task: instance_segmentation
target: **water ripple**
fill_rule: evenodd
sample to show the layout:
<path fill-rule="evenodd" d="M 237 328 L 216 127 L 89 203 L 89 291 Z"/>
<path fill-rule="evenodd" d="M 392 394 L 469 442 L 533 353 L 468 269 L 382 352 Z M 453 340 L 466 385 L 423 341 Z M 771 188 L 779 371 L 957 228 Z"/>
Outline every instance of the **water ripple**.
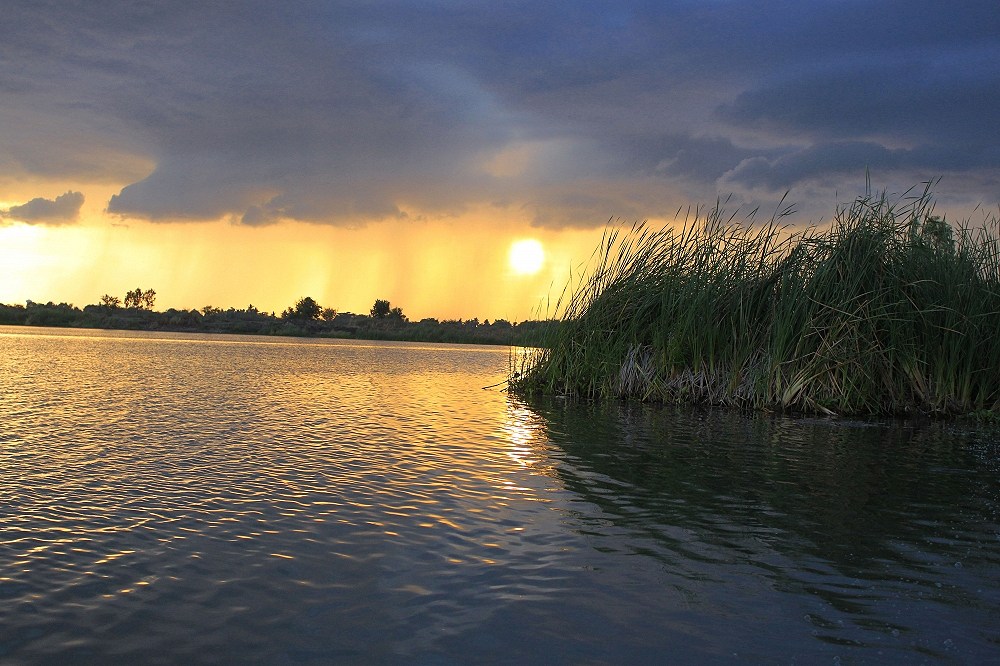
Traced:
<path fill-rule="evenodd" d="M 509 357 L 506 349 L 239 337 L 9 329 L 0 330 L 0 661 L 43 663 L 87 662 L 448 663 L 599 663 L 743 660 L 969 661 L 996 654 L 1000 636 L 990 620 L 1000 612 L 996 446 L 990 434 L 704 415 L 638 408 L 523 404 L 485 386 L 501 381 Z"/>

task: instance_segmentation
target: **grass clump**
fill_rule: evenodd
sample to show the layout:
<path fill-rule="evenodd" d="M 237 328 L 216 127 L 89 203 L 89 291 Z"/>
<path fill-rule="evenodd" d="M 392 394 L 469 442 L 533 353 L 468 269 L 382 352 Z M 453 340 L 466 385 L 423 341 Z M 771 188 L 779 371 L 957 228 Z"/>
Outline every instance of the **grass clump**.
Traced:
<path fill-rule="evenodd" d="M 512 390 L 523 395 L 537 392 L 595 398 L 628 398 L 834 414 L 953 414 L 999 410 L 1000 401 L 1000 248 L 997 217 L 990 216 L 974 229 L 968 223 L 955 229 L 935 215 L 927 189 L 921 196 L 890 198 L 869 193 L 837 211 L 831 228 L 794 232 L 782 223 L 787 207 L 762 226 L 726 213 L 721 203 L 706 212 L 696 209 L 679 229 L 652 230 L 643 225 L 605 232 L 591 275 L 566 296 L 562 323 L 539 350 L 525 358 L 509 379 Z"/>

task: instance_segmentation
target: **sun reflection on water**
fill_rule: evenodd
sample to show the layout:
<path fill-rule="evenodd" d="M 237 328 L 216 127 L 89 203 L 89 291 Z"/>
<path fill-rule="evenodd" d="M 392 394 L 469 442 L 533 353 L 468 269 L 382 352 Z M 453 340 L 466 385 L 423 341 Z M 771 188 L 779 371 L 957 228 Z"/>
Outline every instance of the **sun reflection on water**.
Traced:
<path fill-rule="evenodd" d="M 544 430 L 544 422 L 540 416 L 521 403 L 512 399 L 507 402 L 506 417 L 501 427 L 503 438 L 507 442 L 506 455 L 519 466 L 550 477 L 557 476 L 546 453 L 549 442 Z"/>

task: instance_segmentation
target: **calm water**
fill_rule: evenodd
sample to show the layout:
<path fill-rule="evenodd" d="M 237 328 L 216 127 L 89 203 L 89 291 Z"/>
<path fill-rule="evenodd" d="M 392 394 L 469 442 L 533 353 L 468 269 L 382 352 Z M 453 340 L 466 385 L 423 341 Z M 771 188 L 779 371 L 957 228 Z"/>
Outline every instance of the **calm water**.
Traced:
<path fill-rule="evenodd" d="M 955 426 L 768 418 L 628 406 L 569 406 L 556 402 L 527 406 L 488 386 L 503 380 L 508 349 L 199 335 L 165 335 L 0 327 L 0 663 L 542 663 L 1000 663 L 1000 447 L 996 433 Z"/>

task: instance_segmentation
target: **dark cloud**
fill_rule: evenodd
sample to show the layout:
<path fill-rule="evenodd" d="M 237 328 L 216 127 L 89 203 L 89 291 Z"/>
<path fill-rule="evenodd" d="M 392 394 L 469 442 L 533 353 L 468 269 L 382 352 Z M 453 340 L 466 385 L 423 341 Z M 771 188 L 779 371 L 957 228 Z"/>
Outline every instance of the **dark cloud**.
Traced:
<path fill-rule="evenodd" d="M 911 149 L 891 149 L 874 142 L 855 141 L 815 143 L 799 150 L 792 150 L 773 158 L 755 157 L 744 160 L 724 177 L 724 181 L 752 188 L 763 188 L 773 191 L 784 191 L 799 183 L 824 179 L 834 179 L 838 176 L 856 177 L 859 171 L 869 170 L 881 174 L 900 172 L 914 174 L 914 179 L 927 178 L 918 174 L 977 170 L 981 173 L 994 173 L 1000 168 L 995 155 L 985 154 L 973 148 L 922 145 Z M 993 188 L 993 193 L 1000 194 L 1000 188 Z"/>
<path fill-rule="evenodd" d="M 538 224 L 563 224 L 584 218 L 600 225 L 607 218 L 596 208 L 620 207 L 610 215 L 654 216 L 675 211 L 681 197 L 708 200 L 733 188 L 749 197 L 824 182 L 831 190 L 858 179 L 867 167 L 914 179 L 948 176 L 985 185 L 975 196 L 988 201 L 1000 191 L 995 176 L 1000 169 L 1000 17 L 994 2 L 814 2 L 792 8 L 787 2 L 519 2 L 366 3 L 247 0 L 239 3 L 27 0 L 12 2 L 0 27 L 0 120 L 8 130 L 0 139 L 0 175 L 127 183 L 107 206 L 112 213 L 160 220 L 230 218 L 253 226 L 289 219 L 345 224 L 406 217 L 408 209 L 449 214 L 491 201 L 531 211 Z"/>
<path fill-rule="evenodd" d="M 931 56 L 918 57 L 903 63 L 851 63 L 800 73 L 780 81 L 769 82 L 739 95 L 733 103 L 720 108 L 720 116 L 733 123 L 768 128 L 774 131 L 832 138 L 848 136 L 882 137 L 902 141 L 971 143 L 1000 133 L 1000 108 L 988 102 L 1000 89 L 1000 62 L 971 62 L 972 72 L 955 72 L 934 63 Z"/>
<path fill-rule="evenodd" d="M 771 190 L 786 189 L 800 181 L 835 175 L 850 175 L 858 171 L 859 166 L 884 172 L 900 168 L 907 162 L 911 152 L 904 150 L 890 150 L 878 144 L 866 142 L 836 142 L 818 144 L 771 159 L 763 157 L 755 157 L 743 161 L 727 175 L 729 180 L 751 187 L 764 187 Z"/>
<path fill-rule="evenodd" d="M 76 221 L 84 201 L 84 195 L 79 192 L 71 191 L 57 197 L 53 200 L 42 198 L 35 198 L 21 205 L 13 206 L 5 210 L 0 210 L 0 217 L 33 224 L 61 225 Z"/>

